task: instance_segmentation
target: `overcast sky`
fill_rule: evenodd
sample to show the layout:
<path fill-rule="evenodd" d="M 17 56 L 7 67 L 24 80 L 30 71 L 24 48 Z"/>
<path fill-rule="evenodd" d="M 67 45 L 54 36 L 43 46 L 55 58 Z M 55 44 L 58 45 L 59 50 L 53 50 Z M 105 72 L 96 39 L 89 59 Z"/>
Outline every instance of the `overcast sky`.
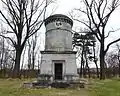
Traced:
<path fill-rule="evenodd" d="M 80 3 L 80 0 L 58 0 L 57 4 L 55 4 L 59 7 L 57 8 L 55 13 L 66 14 L 68 14 L 69 11 L 72 11 L 70 10 L 76 7 L 79 7 Z"/>
<path fill-rule="evenodd" d="M 54 14 L 61 14 L 68 15 L 68 14 L 71 10 L 75 8 L 79 8 L 81 5 L 81 4 L 80 0 L 58 0 L 56 5 L 54 6 L 57 6 L 56 11 L 55 10 Z M 120 7 L 116 10 L 115 10 L 111 16 L 111 17 L 108 23 L 107 30 L 112 30 L 112 29 L 116 30 L 116 29 L 120 28 Z M 111 35 L 110 38 L 111 40 L 115 39 L 117 39 L 115 38 L 119 36 L 120 38 L 120 29 L 119 31 Z M 76 26 L 75 24 L 74 27 Z"/>
<path fill-rule="evenodd" d="M 52 6 L 49 6 L 47 10 L 48 12 L 47 16 L 49 16 L 51 13 L 53 8 L 57 9 L 54 11 L 55 12 L 51 14 L 61 14 L 68 15 L 71 10 L 75 8 L 80 8 L 78 7 L 82 6 L 80 1 L 82 0 L 57 0 L 57 2 L 56 3 L 51 5 Z M 108 23 L 108 27 L 110 27 L 107 29 L 113 29 L 111 28 L 116 29 L 120 28 L 120 18 L 119 20 L 120 16 L 120 6 L 119 9 L 118 9 L 113 13 L 115 14 L 112 14 L 110 19 Z M 75 25 L 75 22 L 74 23 Z"/>
<path fill-rule="evenodd" d="M 79 8 L 79 6 L 81 6 L 80 0 L 58 0 L 57 5 L 56 3 L 57 8 L 55 12 L 53 13 L 58 14 L 63 14 L 68 15 L 68 11 L 69 12 L 74 8 Z M 114 14 L 111 15 L 111 19 L 109 20 L 109 24 L 112 28 L 113 25 L 116 29 L 118 27 L 116 25 L 120 26 L 120 10 L 119 12 L 120 8 L 119 6 L 119 10 L 118 8 L 114 13 Z"/>

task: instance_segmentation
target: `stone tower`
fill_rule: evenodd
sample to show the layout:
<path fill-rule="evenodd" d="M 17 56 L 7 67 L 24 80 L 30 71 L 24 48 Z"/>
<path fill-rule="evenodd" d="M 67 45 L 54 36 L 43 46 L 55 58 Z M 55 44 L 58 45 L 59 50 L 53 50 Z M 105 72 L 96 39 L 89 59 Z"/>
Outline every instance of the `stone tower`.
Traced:
<path fill-rule="evenodd" d="M 60 14 L 56 14 L 49 17 L 45 20 L 46 33 L 45 34 L 45 50 L 43 51 L 41 51 L 41 58 L 42 56 L 40 74 L 44 74 L 49 75 L 51 76 L 51 80 L 64 80 L 72 78 L 77 75 L 76 55 L 76 52 L 72 50 L 72 31 L 73 21 L 68 17 L 64 15 Z"/>

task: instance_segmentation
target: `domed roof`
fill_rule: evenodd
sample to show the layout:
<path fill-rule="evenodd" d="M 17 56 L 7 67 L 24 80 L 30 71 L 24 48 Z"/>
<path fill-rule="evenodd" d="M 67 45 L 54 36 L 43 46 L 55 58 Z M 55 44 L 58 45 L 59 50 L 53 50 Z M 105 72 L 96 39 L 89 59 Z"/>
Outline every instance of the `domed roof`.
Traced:
<path fill-rule="evenodd" d="M 58 20 L 71 24 L 69 25 L 73 26 L 73 22 L 68 16 L 61 14 L 56 14 L 52 15 L 45 19 L 45 26 L 50 23 L 56 21 L 60 21 Z"/>

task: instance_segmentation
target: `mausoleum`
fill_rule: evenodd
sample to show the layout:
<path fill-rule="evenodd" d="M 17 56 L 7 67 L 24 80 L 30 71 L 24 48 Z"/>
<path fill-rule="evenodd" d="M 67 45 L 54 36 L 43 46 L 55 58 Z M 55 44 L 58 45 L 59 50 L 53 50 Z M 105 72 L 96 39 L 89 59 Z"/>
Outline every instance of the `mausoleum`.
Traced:
<path fill-rule="evenodd" d="M 72 31 L 73 21 L 68 17 L 64 15 L 60 14 L 56 14 L 49 17 L 45 20 L 46 33 L 45 34 L 45 50 L 43 51 L 41 51 L 41 59 L 40 74 L 43 75 L 41 74 L 45 75 L 45 74 L 50 76 L 51 80 L 64 80 L 73 79 L 76 75 L 77 77 L 77 73 L 76 56 L 76 52 L 72 50 Z"/>

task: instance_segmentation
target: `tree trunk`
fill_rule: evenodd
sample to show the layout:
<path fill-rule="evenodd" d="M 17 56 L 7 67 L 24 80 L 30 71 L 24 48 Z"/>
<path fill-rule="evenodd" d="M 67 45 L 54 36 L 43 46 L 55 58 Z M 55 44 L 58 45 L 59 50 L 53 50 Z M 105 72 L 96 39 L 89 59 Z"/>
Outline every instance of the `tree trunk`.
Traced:
<path fill-rule="evenodd" d="M 33 52 L 32 57 L 32 71 L 34 71 L 35 61 L 35 56 Z"/>
<path fill-rule="evenodd" d="M 103 80 L 105 79 L 105 65 L 104 67 L 105 63 L 104 65 L 105 61 L 104 63 L 105 59 L 104 46 L 104 42 L 101 42 L 100 55 L 100 80 L 104 79 Z"/>
<path fill-rule="evenodd" d="M 86 59 L 86 65 L 88 72 L 88 77 L 90 78 L 91 77 L 90 74 L 90 68 L 89 67 L 87 57 Z"/>
<path fill-rule="evenodd" d="M 20 50 L 16 50 L 16 53 L 15 64 L 13 72 L 13 77 L 16 78 L 20 78 L 20 62 L 22 51 Z M 20 47 L 19 49 L 21 49 Z"/>
<path fill-rule="evenodd" d="M 119 48 L 118 55 L 118 59 L 119 63 L 118 64 L 118 69 L 119 79 L 120 77 L 120 50 Z"/>
<path fill-rule="evenodd" d="M 85 67 L 87 69 L 87 73 L 89 78 L 90 78 L 91 76 L 90 76 L 90 69 L 88 64 L 87 52 L 85 51 L 85 60 L 86 60 L 86 67 Z M 87 67 L 87 68 L 86 67 Z"/>
<path fill-rule="evenodd" d="M 94 58 L 93 62 L 94 61 L 96 67 L 97 77 L 98 79 L 99 77 L 99 71 L 97 63 L 97 59 L 95 53 L 95 42 L 93 42 L 93 48 Z"/>
<path fill-rule="evenodd" d="M 80 73 L 80 77 L 82 78 L 83 73 L 83 69 L 84 69 L 83 66 L 84 68 L 84 64 L 83 53 L 84 50 L 82 50 L 81 58 L 81 62 Z"/>
<path fill-rule="evenodd" d="M 94 62 L 96 66 L 97 78 L 99 78 L 99 71 L 97 63 L 97 61 L 94 61 Z"/>
<path fill-rule="evenodd" d="M 0 56 L 1 54 L 1 63 L 0 61 L 1 65 L 1 77 L 4 77 L 4 67 L 3 67 L 5 63 L 4 62 L 4 56 L 5 52 L 4 47 L 4 39 L 3 37 L 2 44 L 2 50 Z"/>
<path fill-rule="evenodd" d="M 119 77 L 120 79 L 120 59 L 119 61 L 119 70 L 118 68 Z"/>

